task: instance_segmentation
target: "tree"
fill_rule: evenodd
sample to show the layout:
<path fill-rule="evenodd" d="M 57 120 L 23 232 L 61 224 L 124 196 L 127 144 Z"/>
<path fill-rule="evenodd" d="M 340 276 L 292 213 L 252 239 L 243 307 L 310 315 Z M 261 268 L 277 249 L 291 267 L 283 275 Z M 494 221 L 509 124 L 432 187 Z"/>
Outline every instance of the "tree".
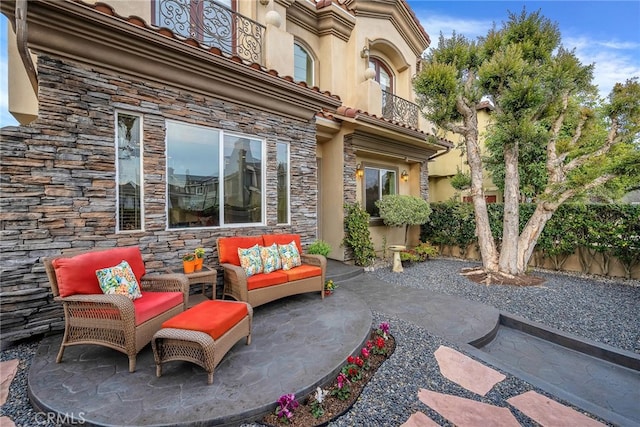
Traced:
<path fill-rule="evenodd" d="M 379 215 L 385 225 L 392 227 L 404 227 L 404 243 L 407 244 L 408 225 L 421 225 L 428 221 L 431 210 L 428 202 L 421 198 L 414 196 L 393 194 L 395 195 L 385 195 L 374 203 L 379 210 Z"/>
<path fill-rule="evenodd" d="M 451 131 L 462 135 L 471 177 L 470 189 L 483 268 L 489 276 L 513 276 L 524 274 L 538 239 L 546 223 L 561 204 L 606 184 L 624 187 L 640 177 L 640 150 L 638 141 L 640 117 L 640 86 L 635 78 L 615 86 L 606 103 L 597 98 L 592 81 L 592 65 L 582 65 L 573 52 L 562 48 L 560 33 L 556 25 L 536 12 L 528 14 L 524 8 L 520 14 L 509 13 L 509 18 L 500 29 L 493 28 L 484 36 L 474 42 L 454 33 L 448 40 L 440 35 L 439 46 L 428 54 L 414 84 L 425 117 L 433 122 L 439 131 Z M 494 182 L 503 177 L 504 211 L 501 242 L 496 242 L 492 235 L 482 186 L 484 169 L 494 171 Z M 488 97 L 494 105 L 492 124 L 486 132 L 488 155 L 484 160 L 480 150 L 476 107 L 483 97 Z M 527 223 L 520 227 L 519 202 L 524 199 L 535 201 L 536 207 Z"/>

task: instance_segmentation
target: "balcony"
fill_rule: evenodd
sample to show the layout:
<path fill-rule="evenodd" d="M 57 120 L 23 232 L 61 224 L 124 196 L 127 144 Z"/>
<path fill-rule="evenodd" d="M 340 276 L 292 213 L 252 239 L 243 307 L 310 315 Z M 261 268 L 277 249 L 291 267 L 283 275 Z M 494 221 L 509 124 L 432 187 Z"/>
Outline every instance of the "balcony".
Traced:
<path fill-rule="evenodd" d="M 219 48 L 223 52 L 237 56 L 249 62 L 264 65 L 263 46 L 265 27 L 257 22 L 237 13 L 231 9 L 212 0 L 160 0 L 155 3 L 155 25 L 171 29 L 174 33 L 184 37 L 196 39 L 203 45 Z"/>
<path fill-rule="evenodd" d="M 382 90 L 382 116 L 386 119 L 402 123 L 414 128 L 419 129 L 419 106 L 407 100 L 397 96 L 387 91 Z"/>

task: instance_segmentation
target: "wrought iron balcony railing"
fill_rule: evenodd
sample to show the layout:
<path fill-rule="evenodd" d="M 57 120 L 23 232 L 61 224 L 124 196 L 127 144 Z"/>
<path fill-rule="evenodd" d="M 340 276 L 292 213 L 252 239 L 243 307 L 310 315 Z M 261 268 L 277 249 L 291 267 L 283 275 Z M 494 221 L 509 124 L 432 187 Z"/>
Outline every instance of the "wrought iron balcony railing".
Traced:
<path fill-rule="evenodd" d="M 155 25 L 168 28 L 181 36 L 194 38 L 204 45 L 217 48 L 226 53 L 236 55 L 250 62 L 255 62 L 263 65 L 263 44 L 265 27 L 223 5 L 211 0 L 159 0 L 155 3 Z"/>
<path fill-rule="evenodd" d="M 387 91 L 382 90 L 382 114 L 384 118 L 406 124 L 414 128 L 418 129 L 419 106 L 407 100 L 397 96 Z"/>

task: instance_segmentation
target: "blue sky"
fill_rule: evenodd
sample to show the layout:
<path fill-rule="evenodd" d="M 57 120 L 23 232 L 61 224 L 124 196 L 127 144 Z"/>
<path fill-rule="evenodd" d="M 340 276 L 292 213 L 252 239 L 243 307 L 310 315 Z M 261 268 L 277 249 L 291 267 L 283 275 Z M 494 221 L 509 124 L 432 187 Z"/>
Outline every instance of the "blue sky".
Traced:
<path fill-rule="evenodd" d="M 557 24 L 562 36 L 562 44 L 569 49 L 575 49 L 576 54 L 583 64 L 595 64 L 594 83 L 598 85 L 601 96 L 607 95 L 616 82 L 622 82 L 631 77 L 640 77 L 640 1 L 509 1 L 444 1 L 406 0 L 430 36 L 433 46 L 437 45 L 440 32 L 447 38 L 454 31 L 471 39 L 485 35 L 495 21 L 498 28 L 508 19 L 508 11 L 520 13 L 524 6 L 529 13 L 540 10 L 541 14 Z"/>
<path fill-rule="evenodd" d="M 576 54 L 584 64 L 595 64 L 594 81 L 599 87 L 601 95 L 607 95 L 615 82 L 622 82 L 634 76 L 640 77 L 640 0 L 619 1 L 453 1 L 407 0 L 423 26 L 429 34 L 433 45 L 437 44 L 440 31 L 446 37 L 450 36 L 453 30 L 472 39 L 486 34 L 494 22 L 499 26 L 507 19 L 509 10 L 518 13 L 525 7 L 529 11 L 541 10 L 544 16 L 557 23 L 562 34 L 562 43 L 567 48 L 576 50 Z M 7 110 L 7 78 L 6 63 L 7 47 L 6 36 L 8 21 L 5 15 L 0 15 L 0 126 L 17 124 Z"/>

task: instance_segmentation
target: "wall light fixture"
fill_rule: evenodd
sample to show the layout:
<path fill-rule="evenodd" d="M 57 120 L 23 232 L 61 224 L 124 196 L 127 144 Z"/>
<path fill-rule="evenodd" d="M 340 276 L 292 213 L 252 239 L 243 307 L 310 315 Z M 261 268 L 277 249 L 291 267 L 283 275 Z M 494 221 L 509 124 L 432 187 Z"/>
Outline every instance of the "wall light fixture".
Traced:
<path fill-rule="evenodd" d="M 407 171 L 405 170 L 403 170 L 401 174 L 401 178 L 404 182 L 408 182 L 409 178 L 409 175 Z"/>
<path fill-rule="evenodd" d="M 364 175 L 364 170 L 362 167 L 361 163 L 358 163 L 356 167 L 356 177 L 358 178 L 362 178 Z"/>

